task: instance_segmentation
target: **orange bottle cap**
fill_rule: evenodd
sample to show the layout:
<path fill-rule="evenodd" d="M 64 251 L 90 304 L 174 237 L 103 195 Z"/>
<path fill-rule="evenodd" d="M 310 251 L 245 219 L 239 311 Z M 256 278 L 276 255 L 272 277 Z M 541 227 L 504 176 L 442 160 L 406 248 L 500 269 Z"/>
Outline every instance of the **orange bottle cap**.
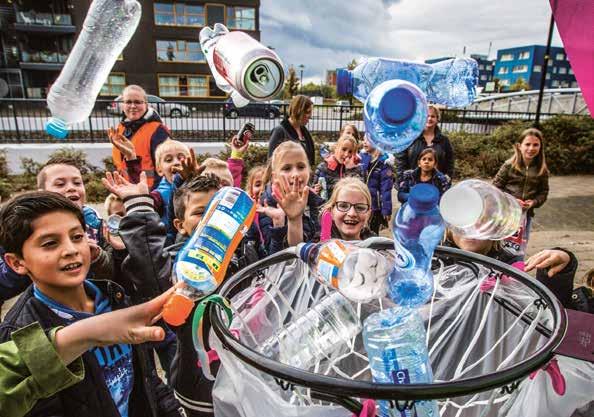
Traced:
<path fill-rule="evenodd" d="M 184 323 L 190 314 L 194 306 L 194 302 L 183 294 L 175 293 L 170 296 L 163 308 L 163 319 L 169 324 L 173 326 L 179 326 Z"/>

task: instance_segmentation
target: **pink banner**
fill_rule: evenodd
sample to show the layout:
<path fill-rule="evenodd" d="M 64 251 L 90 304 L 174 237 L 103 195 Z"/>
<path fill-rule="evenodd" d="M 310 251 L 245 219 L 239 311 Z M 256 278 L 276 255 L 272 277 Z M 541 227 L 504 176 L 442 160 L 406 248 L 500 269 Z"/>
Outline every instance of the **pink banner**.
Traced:
<path fill-rule="evenodd" d="M 588 106 L 591 116 L 594 117 L 594 0 L 550 0 L 552 11 L 566 52 L 585 101 Z"/>

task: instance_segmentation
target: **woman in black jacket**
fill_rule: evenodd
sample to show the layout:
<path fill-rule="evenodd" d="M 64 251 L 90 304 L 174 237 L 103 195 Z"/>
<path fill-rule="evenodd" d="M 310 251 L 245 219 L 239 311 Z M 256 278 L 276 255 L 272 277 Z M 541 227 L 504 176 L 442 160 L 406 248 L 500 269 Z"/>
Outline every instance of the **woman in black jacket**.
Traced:
<path fill-rule="evenodd" d="M 430 147 L 434 149 L 437 155 L 437 169 L 451 179 L 454 172 L 454 152 L 448 137 L 442 134 L 441 131 L 437 125 L 440 120 L 440 111 L 435 105 L 429 105 L 427 120 L 423 133 L 405 150 L 396 155 L 398 184 L 402 180 L 404 171 L 416 168 L 419 154 L 426 148 Z"/>
<path fill-rule="evenodd" d="M 308 96 L 298 95 L 293 97 L 289 106 L 289 117 L 284 119 L 281 123 L 272 130 L 269 142 L 268 159 L 270 159 L 275 149 L 283 142 L 290 140 L 299 143 L 304 149 L 311 167 L 315 167 L 315 153 L 314 142 L 309 132 L 305 126 L 308 122 L 311 116 L 313 109 L 313 103 Z"/>

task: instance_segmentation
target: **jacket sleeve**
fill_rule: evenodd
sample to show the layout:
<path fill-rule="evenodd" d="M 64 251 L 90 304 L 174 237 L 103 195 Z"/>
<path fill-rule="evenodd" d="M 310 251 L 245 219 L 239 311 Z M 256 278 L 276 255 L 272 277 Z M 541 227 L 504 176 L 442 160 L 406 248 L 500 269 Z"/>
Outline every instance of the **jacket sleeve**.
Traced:
<path fill-rule="evenodd" d="M 122 271 L 131 282 L 135 290 L 132 297 L 135 302 L 141 302 L 155 297 L 168 289 L 171 285 L 171 277 L 172 263 L 170 258 L 164 251 L 166 237 L 166 230 L 159 217 L 152 207 L 152 200 L 145 194 L 144 196 L 133 196 L 125 199 L 124 203 L 127 214 L 121 221 L 119 233 L 128 251 L 128 255 L 122 265 Z"/>
<path fill-rule="evenodd" d="M 503 191 L 505 191 L 509 178 L 509 170 L 510 166 L 506 161 L 501 167 L 497 173 L 493 181 L 493 185 L 499 189 Z"/>
<path fill-rule="evenodd" d="M 413 168 L 409 166 L 408 159 L 408 149 L 396 154 L 396 164 L 397 176 L 396 180 L 399 182 L 402 180 L 404 172 L 409 169 Z"/>
<path fill-rule="evenodd" d="M 18 274 L 14 271 L 5 263 L 3 255 L 4 255 L 4 251 L 0 249 L 0 304 L 3 302 L 20 294 L 32 283 L 28 276 Z"/>
<path fill-rule="evenodd" d="M 93 274 L 93 279 L 104 280 L 111 280 L 113 277 L 113 257 L 111 252 L 105 249 L 101 248 L 99 255 L 91 265 L 90 269 Z"/>
<path fill-rule="evenodd" d="M 402 203 L 403 203 L 407 202 L 409 193 L 410 191 L 410 180 L 405 174 L 403 179 L 402 177 L 402 180 L 399 179 L 398 191 L 398 200 Z"/>
<path fill-rule="evenodd" d="M 284 140 L 287 136 L 282 126 L 277 126 L 272 130 L 268 145 L 268 159 L 271 158 L 274 151 Z"/>
<path fill-rule="evenodd" d="M 262 214 L 258 214 L 259 218 L 259 223 L 261 231 L 265 241 L 265 246 L 267 249 L 269 255 L 273 254 L 283 249 L 285 245 L 287 234 L 287 226 L 278 227 L 274 227 L 271 218 L 267 216 Z"/>
<path fill-rule="evenodd" d="M 392 190 L 394 183 L 392 167 L 388 163 L 387 165 L 385 162 L 380 174 L 381 175 L 380 184 L 381 207 L 381 211 L 382 215 L 386 216 L 392 214 Z"/>
<path fill-rule="evenodd" d="M 455 165 L 455 156 L 453 148 L 449 139 L 444 136 L 444 146 L 446 162 L 446 166 L 445 173 L 448 177 L 453 178 Z"/>
<path fill-rule="evenodd" d="M 537 269 L 536 279 L 546 286 L 559 300 L 565 308 L 572 308 L 571 300 L 573 289 L 573 283 L 578 264 L 577 258 L 575 256 L 571 251 L 561 248 L 555 248 L 553 249 L 565 251 L 570 257 L 570 261 L 566 267 L 552 277 L 548 277 L 548 269 Z"/>
<path fill-rule="evenodd" d="M 227 160 L 227 165 L 231 173 L 233 178 L 233 182 L 235 187 L 241 187 L 242 177 L 243 172 L 244 168 L 244 160 L 236 158 L 231 158 Z"/>
<path fill-rule="evenodd" d="M 537 208 L 542 206 L 546 201 L 548 196 L 549 190 L 549 177 L 547 172 L 540 177 L 537 194 L 534 198 L 535 203 L 532 208 Z"/>
<path fill-rule="evenodd" d="M 52 343 L 56 328 L 52 331 L 48 337 L 39 324 L 36 322 L 11 333 L 11 340 L 0 344 L 0 415 L 4 416 L 19 417 L 29 412 L 38 400 L 50 397 L 62 390 L 84 380 L 84 368 L 82 358 L 77 359 L 67 366 L 62 361 Z"/>

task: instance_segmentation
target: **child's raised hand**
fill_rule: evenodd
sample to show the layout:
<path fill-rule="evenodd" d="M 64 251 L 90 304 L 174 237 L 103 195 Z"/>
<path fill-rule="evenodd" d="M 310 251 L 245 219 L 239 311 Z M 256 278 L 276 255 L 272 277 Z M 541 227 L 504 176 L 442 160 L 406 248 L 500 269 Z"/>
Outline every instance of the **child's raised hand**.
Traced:
<path fill-rule="evenodd" d="M 122 154 L 126 160 L 133 160 L 137 158 L 137 157 L 133 143 L 131 141 L 121 134 L 119 134 L 115 128 L 109 128 L 107 132 L 110 141 Z"/>
<path fill-rule="evenodd" d="M 98 245 L 96 241 L 92 239 L 88 239 L 89 246 L 90 248 L 91 262 L 95 262 L 99 257 L 101 253 L 102 249 Z"/>
<path fill-rule="evenodd" d="M 204 171 L 206 167 L 201 166 L 197 163 L 194 150 L 190 147 L 190 156 L 187 158 L 181 161 L 181 168 L 173 167 L 173 173 L 179 173 L 184 181 L 191 177 L 200 175 Z"/>
<path fill-rule="evenodd" d="M 270 218 L 273 222 L 273 227 L 281 227 L 285 225 L 285 219 L 286 215 L 283 209 L 279 207 L 270 207 L 266 201 L 264 201 L 264 205 L 258 203 L 256 207 L 257 212 L 265 215 Z"/>
<path fill-rule="evenodd" d="M 103 235 L 108 244 L 111 246 L 116 250 L 122 250 L 126 248 L 126 247 L 121 237 L 112 235 L 109 231 L 107 225 L 104 221 L 103 224 Z"/>
<path fill-rule="evenodd" d="M 129 181 L 118 173 L 114 171 L 113 174 L 109 172 L 106 172 L 105 176 L 102 180 L 103 185 L 105 186 L 107 190 L 121 198 L 123 200 L 128 197 L 136 195 L 149 195 L 149 189 L 145 172 L 141 172 L 140 176 L 140 180 L 138 184 L 134 184 Z"/>
<path fill-rule="evenodd" d="M 278 204 L 283 210 L 290 221 L 303 215 L 308 199 L 309 191 L 309 187 L 302 183 L 298 176 L 293 176 L 291 185 L 285 176 L 281 176 L 279 180 L 275 180 L 273 184 L 273 192 L 277 200 Z"/>

